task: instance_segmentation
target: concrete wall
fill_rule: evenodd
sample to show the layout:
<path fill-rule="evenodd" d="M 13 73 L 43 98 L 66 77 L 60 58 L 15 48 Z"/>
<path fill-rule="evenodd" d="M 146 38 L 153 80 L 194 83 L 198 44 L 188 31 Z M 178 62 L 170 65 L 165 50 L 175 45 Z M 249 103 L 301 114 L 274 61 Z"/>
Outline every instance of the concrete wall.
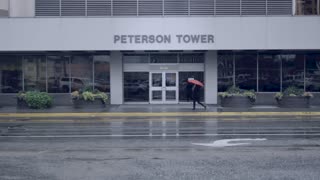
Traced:
<path fill-rule="evenodd" d="M 118 18 L 4 18 L 0 19 L 0 25 L 1 29 L 0 38 L 0 51 L 15 51 L 78 50 L 229 50 L 261 49 L 265 50 L 272 49 L 320 49 L 320 16 L 291 16 L 289 17 L 168 17 L 164 18 L 160 17 Z M 171 43 L 114 43 L 114 35 L 171 35 L 172 39 Z M 214 43 L 178 43 L 176 36 L 180 34 L 210 34 L 214 35 Z"/>
<path fill-rule="evenodd" d="M 274 94 L 276 93 L 260 93 L 257 95 L 257 99 L 255 103 L 257 105 L 266 105 L 277 106 L 277 102 L 274 98 Z M 69 93 L 65 93 L 67 94 L 51 94 L 49 95 L 53 96 L 54 100 L 53 106 L 72 106 L 72 103 L 71 98 Z M 15 106 L 17 105 L 16 94 L 0 94 L 0 99 L 1 99 L 0 103 L 0 107 L 5 106 Z M 312 106 L 320 106 L 320 93 L 314 93 L 314 98 L 312 98 L 310 102 Z M 216 103 L 208 103 L 211 104 L 220 104 L 220 98 L 218 98 Z M 114 101 L 119 100 L 118 98 L 115 99 L 111 97 L 111 100 L 114 99 Z M 117 103 L 112 103 L 115 104 L 119 104 Z"/>
<path fill-rule="evenodd" d="M 277 103 L 274 97 L 276 93 L 257 93 L 257 97 L 255 103 L 255 105 L 259 105 L 262 106 L 260 105 L 273 106 L 277 106 Z M 221 104 L 221 100 L 222 99 L 218 98 L 218 104 Z"/>
<path fill-rule="evenodd" d="M 257 98 L 255 104 L 256 105 L 264 105 L 277 106 L 277 103 L 274 97 L 276 93 L 257 93 Z M 310 104 L 313 106 L 320 106 L 320 93 L 313 93 L 314 96 L 315 97 L 310 99 Z M 220 97 L 218 100 L 218 104 L 220 104 Z"/>
<path fill-rule="evenodd" d="M 217 67 L 217 51 L 208 51 L 205 55 L 205 103 L 208 104 L 217 104 L 217 93 L 218 89 L 217 75 L 218 68 Z"/>
<path fill-rule="evenodd" d="M 52 96 L 54 100 L 53 102 L 53 106 L 72 106 L 72 104 L 71 95 L 68 93 L 63 93 L 61 94 L 50 94 L 50 96 Z M 16 100 L 17 94 L 0 94 L 0 99 L 1 99 L 0 103 L 0 107 L 3 106 L 17 106 L 17 98 Z"/>
<path fill-rule="evenodd" d="M 10 17 L 34 17 L 35 15 L 35 0 L 10 0 Z"/>
<path fill-rule="evenodd" d="M 110 101 L 111 99 L 111 104 L 122 104 L 123 102 L 123 71 L 122 58 L 122 54 L 118 51 L 112 51 L 110 55 L 110 85 L 111 87 L 110 92 L 111 96 Z"/>
<path fill-rule="evenodd" d="M 9 5 L 9 1 L 7 0 L 1 0 L 0 3 L 0 9 L 8 10 Z"/>
<path fill-rule="evenodd" d="M 7 17 L 8 15 L 9 5 L 8 0 L 0 0 L 0 17 Z"/>

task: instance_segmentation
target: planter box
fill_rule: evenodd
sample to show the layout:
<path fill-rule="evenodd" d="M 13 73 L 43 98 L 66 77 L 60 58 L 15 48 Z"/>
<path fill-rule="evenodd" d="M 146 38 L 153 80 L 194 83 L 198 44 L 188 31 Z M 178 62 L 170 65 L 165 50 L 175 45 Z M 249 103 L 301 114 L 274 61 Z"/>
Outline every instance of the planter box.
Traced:
<path fill-rule="evenodd" d="M 223 107 L 240 108 L 249 108 L 253 106 L 253 102 L 247 97 L 239 96 L 233 96 L 231 97 L 221 98 L 221 106 Z"/>
<path fill-rule="evenodd" d="M 102 99 L 96 99 L 93 101 L 86 101 L 82 99 L 78 99 L 76 100 L 72 100 L 73 104 L 73 107 L 76 108 L 82 108 L 80 109 L 85 108 L 105 108 L 106 106 L 104 102 L 103 103 Z"/>
<path fill-rule="evenodd" d="M 280 101 L 276 101 L 278 102 L 278 106 L 282 108 L 309 108 L 310 106 L 310 98 L 306 97 L 293 97 L 289 96 L 291 97 L 283 97 Z"/>
<path fill-rule="evenodd" d="M 22 109 L 30 109 L 26 101 L 25 100 L 17 99 L 17 108 Z"/>

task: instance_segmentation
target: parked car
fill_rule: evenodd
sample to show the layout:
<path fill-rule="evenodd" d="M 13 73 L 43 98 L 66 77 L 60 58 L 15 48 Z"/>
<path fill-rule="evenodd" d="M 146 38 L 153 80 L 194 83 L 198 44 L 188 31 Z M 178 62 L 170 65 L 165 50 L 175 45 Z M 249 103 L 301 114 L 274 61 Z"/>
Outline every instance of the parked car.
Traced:
<path fill-rule="evenodd" d="M 69 92 L 69 89 L 71 83 L 71 91 L 73 91 L 77 90 L 82 89 L 89 85 L 90 80 L 87 78 L 82 78 L 74 77 L 70 78 L 68 77 L 64 77 L 60 79 L 60 83 L 59 84 L 61 90 L 62 88 L 63 92 Z M 70 80 L 71 78 L 71 82 L 70 84 Z"/>

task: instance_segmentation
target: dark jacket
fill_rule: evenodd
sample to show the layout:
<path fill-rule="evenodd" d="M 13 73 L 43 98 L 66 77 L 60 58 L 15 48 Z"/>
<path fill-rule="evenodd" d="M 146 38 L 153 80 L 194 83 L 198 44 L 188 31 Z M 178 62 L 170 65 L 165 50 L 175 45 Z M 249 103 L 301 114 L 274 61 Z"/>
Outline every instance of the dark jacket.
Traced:
<path fill-rule="evenodd" d="M 192 91 L 192 95 L 193 99 L 198 100 L 200 99 L 200 93 L 201 87 L 197 85 L 196 84 Z"/>
<path fill-rule="evenodd" d="M 192 90 L 193 84 L 189 83 L 186 85 L 186 89 L 184 90 L 186 90 L 186 94 L 187 100 L 192 99 Z"/>

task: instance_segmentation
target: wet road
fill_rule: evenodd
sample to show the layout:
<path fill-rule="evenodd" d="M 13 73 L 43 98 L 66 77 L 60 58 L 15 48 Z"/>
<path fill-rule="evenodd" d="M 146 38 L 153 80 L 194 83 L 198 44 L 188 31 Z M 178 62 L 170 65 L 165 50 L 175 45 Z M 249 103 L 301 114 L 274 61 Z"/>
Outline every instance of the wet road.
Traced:
<path fill-rule="evenodd" d="M 47 119 L 43 120 L 17 119 L 0 122 L 0 180 L 15 179 L 46 179 L 50 180 L 63 179 L 161 179 L 279 179 L 319 179 L 320 175 L 320 119 L 314 118 L 291 118 L 271 119 L 259 118 L 243 119 L 183 118 L 130 118 L 69 119 L 61 120 Z M 265 141 L 244 141 L 250 144 L 228 147 L 215 147 L 195 145 L 195 143 L 211 144 L 221 139 L 265 138 Z"/>
<path fill-rule="evenodd" d="M 136 136 L 145 137 L 170 136 L 172 137 L 187 136 L 247 136 L 255 135 L 260 136 L 320 136 L 320 119 L 316 117 L 310 117 L 270 118 L 225 118 L 192 117 L 188 118 L 186 117 L 140 118 L 99 118 L 91 118 L 75 119 L 71 118 L 65 119 L 18 119 L 0 120 L 0 136 L 49 136 L 62 137 L 74 135 L 75 136 L 98 136 L 111 137 Z"/>

